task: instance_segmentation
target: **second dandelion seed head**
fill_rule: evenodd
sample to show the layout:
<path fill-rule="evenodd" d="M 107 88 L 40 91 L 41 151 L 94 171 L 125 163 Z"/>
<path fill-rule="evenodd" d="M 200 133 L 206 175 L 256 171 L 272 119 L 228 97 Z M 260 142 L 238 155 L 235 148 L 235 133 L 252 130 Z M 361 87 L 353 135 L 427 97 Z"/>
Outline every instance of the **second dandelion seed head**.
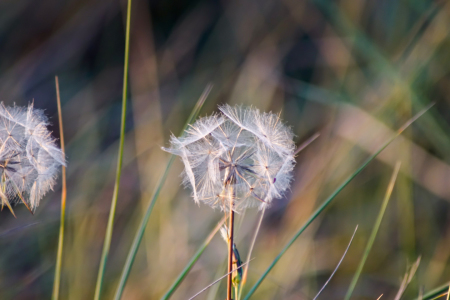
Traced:
<path fill-rule="evenodd" d="M 216 208 L 227 211 L 231 208 L 235 211 L 239 211 L 245 208 L 255 206 L 262 208 L 268 205 L 273 199 L 280 198 L 289 187 L 292 177 L 292 170 L 295 163 L 293 135 L 291 130 L 281 122 L 279 116 L 272 113 L 262 113 L 257 109 L 248 107 L 223 105 L 219 108 L 222 113 L 198 119 L 194 124 L 190 125 L 181 137 L 171 136 L 171 147 L 162 149 L 181 157 L 185 167 L 183 174 L 183 183 L 192 189 L 192 196 L 197 203 L 202 202 Z"/>
<path fill-rule="evenodd" d="M 22 202 L 33 212 L 39 204 L 40 199 L 54 186 L 59 167 L 65 164 L 65 159 L 61 151 L 57 146 L 54 139 L 51 135 L 47 128 L 48 123 L 47 119 L 42 110 L 35 109 L 31 103 L 27 108 L 14 106 L 9 108 L 0 102 L 0 202 L 2 206 L 6 203 Z"/>

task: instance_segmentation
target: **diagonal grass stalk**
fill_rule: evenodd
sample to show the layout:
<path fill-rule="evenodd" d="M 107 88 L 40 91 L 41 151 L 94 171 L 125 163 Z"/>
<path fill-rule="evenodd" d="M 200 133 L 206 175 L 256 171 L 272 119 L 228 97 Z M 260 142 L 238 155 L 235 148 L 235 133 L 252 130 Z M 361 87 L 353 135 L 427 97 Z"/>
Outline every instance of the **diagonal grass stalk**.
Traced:
<path fill-rule="evenodd" d="M 373 228 L 365 249 L 363 256 L 353 277 L 350 285 L 346 294 L 345 300 L 351 299 L 350 298 L 358 280 L 367 259 L 373 245 L 383 217 L 395 184 L 396 178 L 400 168 L 400 164 L 399 160 L 396 164 L 388 186 L 382 205 Z"/>
<path fill-rule="evenodd" d="M 218 282 L 234 272 L 243 267 L 249 263 L 249 260 L 248 262 L 241 264 L 242 265 L 232 270 L 210 284 L 206 287 L 204 288 L 196 294 L 190 298 L 188 299 L 191 300 L 195 298 L 199 295 L 204 292 L 211 287 L 218 283 Z"/>
<path fill-rule="evenodd" d="M 253 238 L 248 254 L 247 259 L 247 261 L 250 261 L 252 252 L 260 229 L 265 212 L 266 207 L 264 207 L 261 213 Z M 304 142 L 296 149 L 295 154 L 296 155 L 306 148 L 308 146 L 317 139 L 320 135 L 318 132 L 309 138 Z M 237 298 L 237 300 L 241 299 L 242 292 L 247 280 L 249 265 L 250 267 L 250 263 L 248 264 L 247 264 L 243 271 L 243 274 L 242 281 L 239 288 L 239 292 Z"/>
<path fill-rule="evenodd" d="M 169 299 L 184 279 L 191 269 L 195 263 L 199 258 L 211 241 L 212 239 L 222 226 L 225 221 L 225 217 L 222 218 L 222 219 L 212 231 L 209 236 L 208 236 L 194 255 L 168 290 L 161 299 L 165 300 Z"/>
<path fill-rule="evenodd" d="M 332 278 L 338 269 L 346 255 L 353 241 L 355 235 L 358 228 L 358 225 L 357 225 L 346 249 L 343 255 L 338 263 L 336 267 L 328 279 L 316 295 L 313 299 L 314 300 L 316 300 L 321 293 L 325 288 Z"/>
<path fill-rule="evenodd" d="M 115 294 L 114 299 L 118 300 L 121 299 L 122 294 L 137 252 L 141 242 L 149 219 L 154 206 L 164 183 L 168 175 L 169 170 L 176 156 L 171 155 L 164 172 L 159 181 L 157 185 L 154 193 L 151 198 L 149 205 L 137 231 L 131 247 L 128 254 L 124 267 L 122 271 L 119 283 Z M 203 93 L 197 102 L 186 123 L 182 130 L 182 134 L 189 124 L 196 118 L 208 95 L 211 90 L 212 86 L 208 85 Z"/>
<path fill-rule="evenodd" d="M 298 230 L 294 236 L 285 246 L 273 261 L 249 292 L 244 299 L 247 300 L 251 297 L 262 282 L 275 265 L 281 258 L 284 254 L 301 234 L 315 219 L 347 185 L 376 157 L 409 126 L 422 115 L 434 105 L 434 102 L 422 110 L 416 115 L 405 123 L 399 130 L 397 130 L 396 134 L 390 139 L 382 146 L 371 156 L 352 174 L 337 188 L 311 216 L 302 227 Z"/>
<path fill-rule="evenodd" d="M 64 234 L 65 222 L 66 200 L 67 191 L 66 184 L 66 169 L 64 165 L 62 165 L 62 183 L 61 206 L 61 214 L 58 245 L 57 256 L 54 281 L 53 285 L 52 300 L 57 300 L 59 297 L 62 257 Z M 61 150 L 64 158 L 65 154 L 65 148 L 62 117 L 60 96 L 59 81 L 57 76 L 55 76 L 55 80 L 57 100 L 58 114 L 60 134 L 60 140 Z"/>
<path fill-rule="evenodd" d="M 128 77 L 129 53 L 130 35 L 131 5 L 132 1 L 128 0 L 127 8 L 126 29 L 124 63 L 123 87 L 122 100 L 121 128 L 120 129 L 120 141 L 119 146 L 117 168 L 114 189 L 112 200 L 104 242 L 98 274 L 94 298 L 96 300 L 100 299 L 105 268 L 109 253 L 112 236 L 115 213 L 117 203 L 122 167 L 124 144 L 125 134 L 126 112 L 127 99 Z"/>

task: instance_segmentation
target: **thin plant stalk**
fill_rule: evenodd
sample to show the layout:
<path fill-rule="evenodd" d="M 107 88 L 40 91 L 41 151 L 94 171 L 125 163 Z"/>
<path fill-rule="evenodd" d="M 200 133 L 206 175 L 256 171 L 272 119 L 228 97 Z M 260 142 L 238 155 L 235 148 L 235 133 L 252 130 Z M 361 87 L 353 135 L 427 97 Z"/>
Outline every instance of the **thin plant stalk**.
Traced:
<path fill-rule="evenodd" d="M 256 283 L 249 292 L 244 299 L 248 300 L 254 293 L 271 270 L 295 241 L 303 232 L 315 219 L 349 183 L 376 157 L 393 141 L 416 120 L 432 107 L 435 104 L 433 103 L 426 107 L 413 117 L 409 120 L 397 131 L 395 135 L 391 138 L 382 146 L 371 156 L 352 174 L 329 196 L 324 202 L 311 216 L 306 222 L 295 234 L 291 239 L 285 246 L 273 261 Z"/>
<path fill-rule="evenodd" d="M 128 253 L 126 262 L 122 271 L 119 283 L 115 294 L 114 299 L 117 300 L 121 299 L 122 294 L 124 289 L 133 264 L 135 259 L 135 257 L 141 242 L 148 222 L 154 206 L 164 183 L 168 175 L 171 166 L 176 156 L 171 155 L 164 172 L 160 179 L 152 196 L 149 205 L 137 231 L 131 247 Z M 208 85 L 203 93 L 197 102 L 188 119 L 182 131 L 182 132 L 186 129 L 187 125 L 195 119 L 204 103 L 212 88 L 212 85 Z"/>
<path fill-rule="evenodd" d="M 66 184 L 66 169 L 64 165 L 62 165 L 62 183 L 61 206 L 61 214 L 60 221 L 59 236 L 55 274 L 53 287 L 52 298 L 53 300 L 57 300 L 59 297 L 60 283 L 62 260 L 64 234 L 65 222 L 66 200 L 67 191 Z M 55 80 L 57 100 L 58 114 L 60 134 L 60 143 L 62 155 L 65 156 L 65 147 L 62 116 L 60 96 L 59 81 L 57 76 L 55 76 Z"/>
<path fill-rule="evenodd" d="M 216 285 L 212 288 L 211 288 L 205 299 L 206 300 L 215 300 L 219 297 L 217 296 L 220 285 Z M 217 270 L 217 271 L 214 277 L 215 278 L 219 277 L 222 273 L 225 266 L 226 261 L 225 263 L 221 264 Z"/>
<path fill-rule="evenodd" d="M 169 289 L 167 293 L 160 299 L 163 300 L 168 300 L 172 295 L 184 279 L 191 269 L 195 263 L 199 258 L 211 241 L 212 239 L 222 226 L 225 221 L 225 217 L 223 217 L 218 223 L 217 225 L 212 231 L 188 263 L 177 278 Z"/>
<path fill-rule="evenodd" d="M 224 275 L 206 287 L 204 288 L 199 292 L 190 298 L 188 299 L 191 300 L 195 298 L 202 293 L 208 289 L 213 286 L 221 280 L 226 277 L 230 274 L 230 272 L 228 272 L 228 273 Z M 231 269 L 231 274 L 232 273 L 235 272 L 249 263 L 250 262 L 245 262 L 240 266 L 232 270 Z"/>
<path fill-rule="evenodd" d="M 122 109 L 121 120 L 120 137 L 117 166 L 116 176 L 112 200 L 104 242 L 96 285 L 94 299 L 96 300 L 100 299 L 103 280 L 105 268 L 109 253 L 111 242 L 116 208 L 118 197 L 119 187 L 121 175 L 123 158 L 124 144 L 125 134 L 126 114 L 128 79 L 129 52 L 130 36 L 131 6 L 133 0 L 128 0 L 127 8 L 126 29 L 124 63 L 123 87 L 122 100 Z"/>
<path fill-rule="evenodd" d="M 357 225 L 352 236 L 350 241 L 343 255 L 332 273 L 328 279 L 316 295 L 313 299 L 314 300 L 316 300 L 321 293 L 325 288 L 332 278 L 338 269 L 346 255 L 351 245 L 355 235 L 358 228 L 358 225 Z"/>
<path fill-rule="evenodd" d="M 398 161 L 396 164 L 392 175 L 380 210 L 375 223 L 368 241 L 362 258 L 355 273 L 354 274 L 350 285 L 346 294 L 345 300 L 351 299 L 350 298 L 358 280 L 367 259 L 373 245 L 383 217 L 388 203 L 394 187 L 397 175 L 399 171 L 401 163 Z"/>
<path fill-rule="evenodd" d="M 228 267 L 227 290 L 227 300 L 232 300 L 232 288 L 233 286 L 232 279 L 233 273 L 232 275 L 233 265 L 233 255 L 234 233 L 234 220 L 233 199 L 234 199 L 233 194 L 233 189 L 231 185 L 230 184 L 228 194 L 230 206 L 229 222 L 228 245 Z M 227 177 L 226 175 L 225 178 Z"/>
<path fill-rule="evenodd" d="M 262 222 L 265 213 L 266 207 L 267 206 L 265 206 L 262 211 L 255 231 L 251 245 L 248 252 L 247 261 L 250 261 L 251 256 Z M 294 153 L 296 155 L 306 148 L 308 146 L 320 136 L 320 133 L 317 132 L 312 136 L 305 141 L 298 147 Z M 243 275 L 239 290 L 238 296 L 237 299 L 241 299 L 243 288 L 247 280 L 249 265 L 250 267 L 250 263 L 245 266 L 245 267 L 243 271 Z"/>
<path fill-rule="evenodd" d="M 256 242 L 257 237 L 261 226 L 264 215 L 265 214 L 266 206 L 265 206 L 262 211 L 258 222 L 257 226 L 251 245 L 249 249 L 247 260 L 249 260 L 251 256 L 254 246 Z M 241 287 L 241 291 L 246 282 L 248 271 L 249 265 L 251 264 L 249 264 L 244 268 L 242 282 Z"/>

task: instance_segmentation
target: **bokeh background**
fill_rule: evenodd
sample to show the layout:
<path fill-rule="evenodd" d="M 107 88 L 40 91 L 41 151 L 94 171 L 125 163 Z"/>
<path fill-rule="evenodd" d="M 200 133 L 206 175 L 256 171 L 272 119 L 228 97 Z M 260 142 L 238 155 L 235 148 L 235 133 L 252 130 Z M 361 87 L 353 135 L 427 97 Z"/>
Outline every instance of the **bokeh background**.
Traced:
<path fill-rule="evenodd" d="M 252 257 L 247 287 L 251 287 L 283 247 L 312 213 L 349 175 L 405 122 L 426 105 L 436 101 L 435 106 L 415 123 L 346 187 L 285 254 L 254 295 L 254 299 L 312 299 L 336 266 L 357 224 L 359 228 L 347 256 L 322 295 L 321 299 L 342 299 L 360 260 L 378 212 L 396 161 L 402 161 L 401 170 L 372 250 L 353 294 L 354 299 L 393 299 L 409 266 L 421 255 L 421 263 L 403 298 L 409 299 L 449 281 L 450 231 L 450 4 L 446 1 L 394 0 L 241 0 L 219 1 L 191 0 L 133 0 L 131 26 L 129 94 L 123 171 L 110 256 L 106 268 L 103 299 L 111 299 L 133 237 L 169 157 L 160 147 L 168 145 L 170 133 L 178 135 L 198 99 L 209 83 L 214 86 L 199 115 L 211 114 L 223 103 L 252 105 L 264 111 L 281 112 L 282 119 L 294 130 L 297 146 L 317 132 L 321 136 L 298 155 L 294 184 L 285 197 L 274 202 L 265 215 Z M 59 134 L 54 76 L 59 76 L 68 167 L 67 218 L 62 270 L 61 299 L 92 299 L 114 184 L 120 123 L 126 2 L 101 0 L 56 1 L 4 0 L 0 3 L 0 100 L 7 105 L 25 105 L 34 99 L 35 107 L 45 109 L 53 125 L 51 129 L 58 139 Z M 181 161 L 176 160 L 153 211 L 122 299 L 159 299 L 224 214 L 196 204 L 180 185 Z M 0 214 L 0 299 L 49 299 L 51 295 L 58 239 L 61 183 L 45 197 L 33 216 L 22 204 L 15 207 L 16 219 L 5 208 Z M 226 244 L 217 235 L 172 298 L 186 299 L 226 272 Z M 261 212 L 250 210 L 237 216 L 237 247 L 245 258 Z M 225 280 L 201 295 L 198 299 L 224 299 L 226 285 Z"/>

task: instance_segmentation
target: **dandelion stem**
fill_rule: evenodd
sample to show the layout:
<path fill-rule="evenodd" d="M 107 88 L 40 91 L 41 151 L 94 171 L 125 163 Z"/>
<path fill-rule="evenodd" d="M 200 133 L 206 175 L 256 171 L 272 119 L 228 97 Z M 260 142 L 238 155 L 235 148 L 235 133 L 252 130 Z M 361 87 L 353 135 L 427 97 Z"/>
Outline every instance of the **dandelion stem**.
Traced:
<path fill-rule="evenodd" d="M 234 232 L 234 220 L 233 199 L 233 188 L 230 184 L 229 187 L 229 201 L 230 205 L 229 226 L 229 232 L 228 237 L 229 235 L 228 248 L 228 268 L 227 289 L 227 300 L 231 300 L 232 298 L 232 286 L 233 254 Z"/>
<path fill-rule="evenodd" d="M 64 165 L 62 165 L 62 183 L 61 206 L 61 214 L 59 234 L 59 238 L 57 254 L 57 259 L 56 263 L 54 283 L 53 287 L 52 300 L 55 300 L 59 298 L 60 281 L 61 273 L 62 257 L 64 234 L 65 221 L 66 201 L 66 169 Z M 55 81 L 57 97 L 57 102 L 59 122 L 60 138 L 61 150 L 64 157 L 65 154 L 65 147 L 63 129 L 62 117 L 60 97 L 59 82 L 57 75 Z"/>

